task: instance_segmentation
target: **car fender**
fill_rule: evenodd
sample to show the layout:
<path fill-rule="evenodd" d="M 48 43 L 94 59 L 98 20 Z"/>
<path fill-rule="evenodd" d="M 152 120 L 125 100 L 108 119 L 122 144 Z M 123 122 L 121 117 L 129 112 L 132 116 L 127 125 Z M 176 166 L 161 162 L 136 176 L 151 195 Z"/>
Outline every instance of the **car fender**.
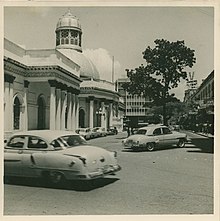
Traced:
<path fill-rule="evenodd" d="M 40 169 L 42 171 L 57 170 L 62 172 L 67 171 L 77 172 L 81 170 L 83 168 L 81 160 L 76 157 L 69 155 L 55 153 L 51 151 L 51 154 L 49 151 L 44 153 L 43 152 L 39 153 L 35 153 L 31 154 L 30 159 L 32 163 L 32 167 L 36 169 Z"/>

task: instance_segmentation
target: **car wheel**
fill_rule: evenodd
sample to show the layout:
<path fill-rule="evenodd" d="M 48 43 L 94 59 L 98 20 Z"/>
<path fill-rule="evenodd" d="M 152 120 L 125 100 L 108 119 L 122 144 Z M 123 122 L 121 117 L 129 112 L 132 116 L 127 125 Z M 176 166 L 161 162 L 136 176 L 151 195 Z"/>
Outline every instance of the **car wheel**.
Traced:
<path fill-rule="evenodd" d="M 178 142 L 177 146 L 181 148 L 183 148 L 185 145 L 185 140 L 184 139 L 180 139 Z"/>
<path fill-rule="evenodd" d="M 59 185 L 63 183 L 64 181 L 64 176 L 61 172 L 55 171 L 51 171 L 47 173 L 47 177 L 49 182 L 54 185 Z"/>
<path fill-rule="evenodd" d="M 153 151 L 155 148 L 155 144 L 153 143 L 147 143 L 146 145 L 146 149 L 149 151 Z"/>

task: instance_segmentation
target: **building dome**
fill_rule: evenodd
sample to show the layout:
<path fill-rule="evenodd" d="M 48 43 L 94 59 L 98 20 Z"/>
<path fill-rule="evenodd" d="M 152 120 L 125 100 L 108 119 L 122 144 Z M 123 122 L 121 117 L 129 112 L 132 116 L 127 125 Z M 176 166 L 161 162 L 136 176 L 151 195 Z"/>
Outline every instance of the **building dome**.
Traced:
<path fill-rule="evenodd" d="M 82 33 L 81 26 L 77 17 L 73 15 L 72 15 L 69 11 L 65 14 L 58 20 L 56 28 L 56 48 L 67 48 L 74 49 L 80 52 L 82 52 L 81 41 L 82 37 Z"/>
<path fill-rule="evenodd" d="M 79 19 L 75 16 L 70 13 L 70 11 L 69 11 L 66 13 L 58 20 L 56 28 L 59 29 L 66 28 L 66 27 L 74 29 L 77 29 L 81 30 L 81 26 L 79 22 Z"/>
<path fill-rule="evenodd" d="M 92 62 L 91 60 L 87 58 L 84 54 L 75 50 L 68 49 L 63 48 L 59 49 L 56 49 L 68 58 L 73 61 L 80 66 L 80 77 L 83 78 L 89 78 L 96 79 L 96 80 L 100 79 L 100 76 L 98 71 L 96 67 Z"/>

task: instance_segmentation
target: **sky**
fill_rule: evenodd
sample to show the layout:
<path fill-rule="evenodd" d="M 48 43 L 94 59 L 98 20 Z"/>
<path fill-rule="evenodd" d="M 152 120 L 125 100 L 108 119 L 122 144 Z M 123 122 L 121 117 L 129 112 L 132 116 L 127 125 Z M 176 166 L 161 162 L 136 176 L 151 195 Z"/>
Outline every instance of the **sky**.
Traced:
<path fill-rule="evenodd" d="M 55 30 L 58 19 L 69 10 L 80 20 L 83 34 L 82 39 L 82 46 L 84 54 L 91 59 L 96 66 L 102 79 L 112 81 L 112 62 L 114 56 L 114 80 L 120 77 L 126 77 L 126 73 L 125 69 L 133 69 L 145 63 L 142 53 L 148 46 L 155 48 L 154 40 L 159 39 L 165 39 L 171 41 L 184 40 L 186 46 L 195 50 L 196 63 L 191 69 L 187 69 L 188 72 L 195 72 L 194 79 L 198 79 L 198 86 L 214 69 L 214 7 L 166 7 L 144 6 L 140 7 L 134 6 L 127 7 L 123 6 L 107 7 L 90 7 L 38 7 L 22 7 L 4 6 L 4 37 L 11 41 L 28 49 L 50 49 L 55 48 Z M 180 86 L 173 91 L 181 101 L 184 96 L 184 91 L 186 88 L 186 82 L 182 80 Z"/>

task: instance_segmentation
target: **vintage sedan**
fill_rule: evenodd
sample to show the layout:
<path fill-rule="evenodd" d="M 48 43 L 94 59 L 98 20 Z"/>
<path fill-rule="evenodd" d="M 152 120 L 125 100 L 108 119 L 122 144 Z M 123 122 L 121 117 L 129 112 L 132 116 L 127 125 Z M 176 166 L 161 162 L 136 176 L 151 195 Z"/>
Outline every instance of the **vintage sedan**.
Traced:
<path fill-rule="evenodd" d="M 152 151 L 159 147 L 160 146 L 170 146 L 175 145 L 179 147 L 184 147 L 187 140 L 187 136 L 186 134 L 175 131 L 171 131 L 168 127 L 161 125 L 152 125 L 138 129 L 135 135 L 132 135 L 122 141 L 125 147 L 129 147 L 133 149 L 134 150 L 141 150 L 141 149 L 145 150 Z"/>
<path fill-rule="evenodd" d="M 73 132 L 64 131 L 38 130 L 33 131 L 28 131 L 15 133 L 7 142 L 4 149 L 4 176 L 7 177 L 13 176 L 22 177 L 42 177 L 54 184 L 61 184 L 65 179 L 70 180 L 89 180 L 103 177 L 108 174 L 113 174 L 121 169 L 120 165 L 117 162 L 117 153 L 108 151 L 102 148 L 89 145 L 83 137 Z"/>
<path fill-rule="evenodd" d="M 92 138 L 92 130 L 89 128 L 80 128 L 76 130 L 76 134 L 77 133 L 82 136 L 87 140 Z"/>

